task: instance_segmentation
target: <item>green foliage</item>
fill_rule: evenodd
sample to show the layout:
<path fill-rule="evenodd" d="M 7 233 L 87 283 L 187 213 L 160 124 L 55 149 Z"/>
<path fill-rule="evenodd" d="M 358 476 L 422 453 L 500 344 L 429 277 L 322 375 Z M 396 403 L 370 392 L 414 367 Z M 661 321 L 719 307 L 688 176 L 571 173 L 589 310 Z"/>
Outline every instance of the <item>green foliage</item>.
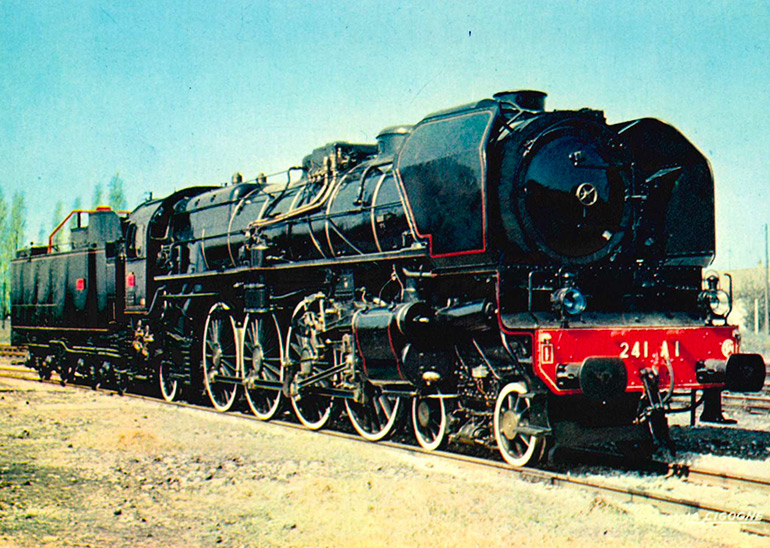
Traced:
<path fill-rule="evenodd" d="M 12 256 L 12 252 L 10 248 L 8 234 L 8 210 L 6 200 L 0 187 L 0 286 L 0 313 L 3 318 L 9 309 L 9 291 L 10 281 L 9 277 L 10 263 Z"/>
<path fill-rule="evenodd" d="M 14 193 L 9 213 L 7 202 L 0 188 L 0 313 L 4 317 L 9 310 L 10 282 L 10 262 L 15 256 L 16 251 L 25 244 L 26 211 L 25 196 L 23 191 Z"/>
<path fill-rule="evenodd" d="M 741 332 L 742 339 L 740 348 L 741 352 L 762 354 L 767 360 L 770 355 L 770 336 L 766 335 L 763 333 L 754 333 L 750 330 L 745 330 Z"/>
<path fill-rule="evenodd" d="M 51 226 L 51 232 L 55 229 L 64 218 L 65 215 L 63 203 L 60 199 L 55 206 Z M 59 248 L 68 240 L 66 229 L 61 229 L 58 233 L 54 235 L 53 245 Z"/>
<path fill-rule="evenodd" d="M 119 173 L 116 173 L 109 182 L 108 187 L 108 205 L 115 211 L 125 210 L 127 206 L 123 185 L 123 180 L 119 177 Z"/>
<path fill-rule="evenodd" d="M 5 250 L 5 243 L 7 239 L 7 217 L 8 211 L 7 206 L 4 195 L 0 187 L 0 256 L 4 263 L 5 257 L 3 254 Z"/>
<path fill-rule="evenodd" d="M 92 202 L 92 208 L 98 207 L 102 205 L 103 199 L 103 193 L 104 195 L 103 187 L 101 183 L 97 183 L 94 189 L 93 197 Z"/>
<path fill-rule="evenodd" d="M 734 300 L 744 310 L 745 314 L 744 322 L 746 327 L 753 330 L 754 324 L 754 304 L 756 300 L 758 305 L 759 327 L 760 332 L 765 331 L 764 320 L 765 315 L 764 306 L 764 301 L 765 281 L 762 275 L 744 276 L 737 281 L 735 289 Z"/>
<path fill-rule="evenodd" d="M 10 230 L 9 239 L 12 246 L 13 253 L 24 245 L 25 241 L 26 215 L 26 208 L 25 195 L 23 191 L 18 191 L 14 193 L 11 209 L 9 232 Z"/>

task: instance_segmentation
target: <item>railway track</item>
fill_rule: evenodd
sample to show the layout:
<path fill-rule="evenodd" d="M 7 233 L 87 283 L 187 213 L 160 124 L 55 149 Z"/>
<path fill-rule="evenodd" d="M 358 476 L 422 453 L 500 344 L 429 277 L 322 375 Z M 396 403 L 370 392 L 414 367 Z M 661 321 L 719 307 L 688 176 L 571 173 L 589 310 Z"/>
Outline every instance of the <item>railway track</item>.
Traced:
<path fill-rule="evenodd" d="M 762 509 L 736 509 L 717 502 L 708 502 L 698 499 L 673 496 L 669 494 L 621 485 L 610 480 L 599 480 L 579 475 L 551 470 L 529 468 L 517 469 L 493 459 L 444 451 L 429 452 L 417 446 L 397 441 L 380 441 L 379 445 L 395 450 L 437 458 L 441 458 L 478 466 L 505 470 L 523 480 L 590 490 L 598 493 L 620 497 L 623 501 L 642 501 L 658 507 L 674 508 L 708 522 L 726 523 L 740 521 L 741 529 L 749 533 L 770 537 L 770 512 L 764 513 Z M 765 497 L 770 493 L 770 478 L 742 476 L 705 469 L 684 464 L 659 461 L 647 461 L 641 469 L 635 465 L 629 468 L 651 471 L 671 481 L 725 486 L 758 493 Z M 0 376 L 23 380 L 40 382 L 36 372 L 26 368 L 10 365 L 0 365 Z M 321 430 L 313 434 L 340 438 L 355 443 L 369 443 L 356 434 L 335 430 Z M 209 407 L 185 402 L 174 402 L 167 404 L 207 413 L 222 414 Z M 283 419 L 270 421 L 277 426 L 307 431 L 303 426 Z M 162 400 L 141 394 L 124 394 L 127 397 L 164 404 Z M 258 420 L 250 415 L 230 413 L 234 420 Z M 83 385 L 71 385 L 77 389 L 93 390 Z M 44 382 L 58 385 L 56 379 Z M 106 392 L 114 392 L 108 389 L 99 389 Z"/>
<path fill-rule="evenodd" d="M 13 346 L 9 344 L 5 343 L 0 343 L 0 357 L 7 357 L 20 359 L 26 357 L 27 351 L 26 347 L 21 346 Z"/>
<path fill-rule="evenodd" d="M 735 394 L 723 394 L 723 402 L 725 406 L 744 409 L 748 412 L 760 413 L 765 412 L 770 412 L 770 395 L 761 395 L 755 396 Z"/>
<path fill-rule="evenodd" d="M 39 380 L 39 377 L 36 371 L 23 367 L 22 365 L 8 364 L 0 362 L 0 377 L 14 378 L 24 380 Z"/>

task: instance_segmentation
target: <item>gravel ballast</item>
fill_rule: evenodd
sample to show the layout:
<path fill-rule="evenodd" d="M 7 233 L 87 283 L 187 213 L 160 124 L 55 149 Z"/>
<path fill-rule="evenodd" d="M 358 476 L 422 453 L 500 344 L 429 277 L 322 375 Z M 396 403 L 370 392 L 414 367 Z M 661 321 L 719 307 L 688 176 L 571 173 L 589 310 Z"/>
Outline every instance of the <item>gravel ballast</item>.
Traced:
<path fill-rule="evenodd" d="M 420 546 L 464 547 L 483 546 L 767 546 L 768 538 L 747 532 L 742 523 L 714 521 L 695 514 L 667 513 L 653 506 L 578 489 L 524 481 L 511 473 L 260 422 L 103 393 L 0 378 L 0 547 L 90 547 L 305 546 L 311 547 Z M 767 470 L 770 455 L 746 461 Z M 650 478 L 650 484 L 670 489 L 660 478 Z M 646 479 L 635 476 L 628 480 L 645 485 Z"/>

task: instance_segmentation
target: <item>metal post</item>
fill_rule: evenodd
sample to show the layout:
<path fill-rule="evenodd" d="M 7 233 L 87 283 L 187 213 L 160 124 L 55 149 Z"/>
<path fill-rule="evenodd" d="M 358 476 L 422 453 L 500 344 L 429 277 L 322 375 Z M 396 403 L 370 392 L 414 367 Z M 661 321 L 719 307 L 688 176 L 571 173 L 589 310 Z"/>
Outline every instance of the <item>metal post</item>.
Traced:
<path fill-rule="evenodd" d="M 768 325 L 768 317 L 770 316 L 768 313 L 767 306 L 768 294 L 767 296 L 768 289 L 768 285 L 767 274 L 768 266 L 767 233 L 767 223 L 765 223 L 765 324 L 763 330 L 765 333 L 765 335 L 770 335 L 770 325 Z"/>
<path fill-rule="evenodd" d="M 754 333 L 757 334 L 759 333 L 759 299 L 755 297 L 754 302 Z"/>
<path fill-rule="evenodd" d="M 690 399 L 690 427 L 695 426 L 696 422 L 696 412 L 697 390 L 691 390 Z"/>

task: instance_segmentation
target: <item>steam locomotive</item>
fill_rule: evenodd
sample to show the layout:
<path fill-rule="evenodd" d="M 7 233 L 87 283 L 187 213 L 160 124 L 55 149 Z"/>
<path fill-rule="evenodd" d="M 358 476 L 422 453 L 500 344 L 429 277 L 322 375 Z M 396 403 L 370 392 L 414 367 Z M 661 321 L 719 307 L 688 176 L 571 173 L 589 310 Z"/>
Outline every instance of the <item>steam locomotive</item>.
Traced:
<path fill-rule="evenodd" d="M 280 180 L 261 175 L 245 183 L 239 173 L 225 186 L 186 188 L 161 199 L 150 199 L 126 215 L 106 208 L 71 213 L 70 245 L 50 243 L 21 251 L 12 264 L 12 343 L 28 346 L 30 365 L 47 378 L 55 370 L 65 380 L 81 377 L 90 382 L 156 381 L 165 400 L 201 394 L 219 411 L 229 411 L 241 394 L 257 418 L 271 420 L 288 403 L 299 421 L 309 429 L 324 428 L 343 405 L 357 433 L 374 442 L 392 434 L 403 412 L 409 414 L 418 444 L 432 451 L 451 441 L 496 448 L 511 466 L 534 465 L 550 446 L 579 445 L 607 439 L 634 451 L 669 441 L 667 418 L 675 391 L 703 391 L 704 419 L 721 420 L 720 391 L 760 391 L 766 374 L 762 356 L 739 352 L 739 332 L 726 321 L 731 307 L 731 285 L 703 272 L 715 253 L 713 178 L 706 158 L 673 127 L 652 118 L 609 124 L 600 110 L 546 111 L 544 92 L 516 91 L 431 114 L 415 125 L 385 128 L 373 144 L 334 142 L 315 150 Z"/>

